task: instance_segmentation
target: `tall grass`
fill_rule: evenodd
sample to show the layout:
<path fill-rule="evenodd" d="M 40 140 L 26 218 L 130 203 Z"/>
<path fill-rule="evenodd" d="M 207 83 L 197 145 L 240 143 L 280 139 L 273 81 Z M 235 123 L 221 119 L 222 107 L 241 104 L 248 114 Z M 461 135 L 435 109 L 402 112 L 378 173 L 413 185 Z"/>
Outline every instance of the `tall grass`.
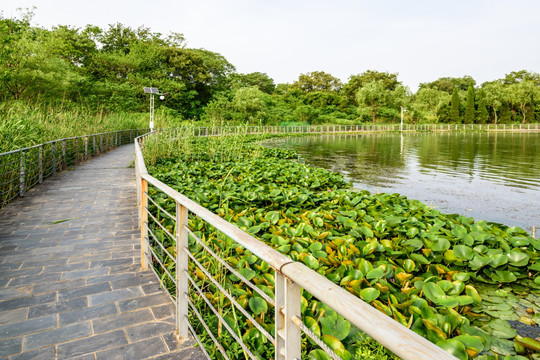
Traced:
<path fill-rule="evenodd" d="M 46 103 L 31 103 L 19 101 L 0 102 L 0 153 L 37 144 L 56 139 L 118 130 L 148 128 L 149 113 L 135 113 L 119 112 L 111 113 L 103 111 L 96 111 L 80 105 L 66 104 L 51 105 Z M 155 128 L 163 128 L 178 125 L 181 120 L 158 110 L 155 115 Z"/>

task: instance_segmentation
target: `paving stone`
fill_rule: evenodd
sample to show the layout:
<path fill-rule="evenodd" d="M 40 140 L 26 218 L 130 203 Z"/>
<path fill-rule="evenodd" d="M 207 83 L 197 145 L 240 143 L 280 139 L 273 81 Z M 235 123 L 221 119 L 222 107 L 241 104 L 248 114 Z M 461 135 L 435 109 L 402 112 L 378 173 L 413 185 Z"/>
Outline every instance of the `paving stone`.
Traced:
<path fill-rule="evenodd" d="M 143 295 L 143 290 L 139 287 L 131 287 L 133 288 L 128 288 L 111 291 L 99 294 L 89 295 L 89 300 L 90 306 L 93 306 L 117 301 L 139 297 Z"/>
<path fill-rule="evenodd" d="M 124 331 L 120 330 L 97 335 L 57 345 L 57 354 L 59 358 L 67 359 L 93 352 L 97 352 L 101 350 L 104 350 L 121 345 L 127 344 L 127 340 Z"/>
<path fill-rule="evenodd" d="M 133 325 L 142 323 L 153 320 L 152 312 L 148 309 L 136 310 L 138 311 L 128 312 L 122 313 L 105 317 L 101 317 L 92 321 L 92 323 L 95 334 L 99 333 L 114 330 Z"/>
<path fill-rule="evenodd" d="M 166 334 L 175 331 L 175 324 L 170 322 L 162 321 L 156 321 L 152 322 L 149 322 L 138 325 L 132 326 L 125 329 L 126 332 L 130 341 L 138 341 L 147 338 L 149 334 L 158 335 Z"/>
<path fill-rule="evenodd" d="M 2 357 L 14 354 L 21 352 L 22 343 L 22 339 L 23 338 L 19 337 L 17 338 L 1 340 L 0 341 L 0 357 Z"/>
<path fill-rule="evenodd" d="M 188 348 L 180 350 L 174 351 L 152 358 L 152 360 L 175 360 L 179 359 L 186 360 L 208 360 L 200 348 L 196 347 L 191 347 L 193 348 Z"/>
<path fill-rule="evenodd" d="M 50 346 L 50 347 L 32 351 L 24 352 L 20 354 L 14 355 L 9 357 L 9 360 L 50 360 L 55 359 L 55 346 Z"/>
<path fill-rule="evenodd" d="M 87 337 L 92 335 L 92 330 L 90 322 L 86 322 L 41 332 L 25 336 L 24 341 L 23 351 L 33 350 L 50 345 L 62 343 L 75 339 L 83 337 Z"/>
<path fill-rule="evenodd" d="M 3 311 L 20 308 L 32 306 L 56 301 L 56 293 L 50 293 L 46 294 L 34 296 L 23 297 L 14 299 L 6 300 L 0 302 L 0 311 Z"/>
<path fill-rule="evenodd" d="M 133 263 L 132 257 L 128 258 L 116 259 L 95 261 L 91 262 L 90 267 L 91 268 L 109 267 L 113 266 L 122 265 L 128 265 Z"/>
<path fill-rule="evenodd" d="M 0 327 L 0 338 L 9 338 L 31 333 L 38 331 L 55 328 L 57 323 L 57 318 L 56 314 L 44 317 L 17 322 L 5 324 Z"/>
<path fill-rule="evenodd" d="M 147 293 L 144 289 L 146 285 L 157 286 L 159 287 L 159 283 L 155 276 L 151 273 L 139 273 L 131 276 L 116 280 L 112 280 L 111 283 L 113 290 L 134 286 L 142 285 L 143 291 Z"/>
<path fill-rule="evenodd" d="M 159 306 L 155 306 L 151 308 L 153 314 L 156 319 L 161 319 L 170 317 L 175 315 L 175 311 L 174 304 L 170 303 L 171 304 L 167 304 Z"/>
<path fill-rule="evenodd" d="M 130 360 L 146 359 L 153 356 L 166 353 L 168 350 L 162 339 L 159 337 L 153 337 L 145 340 L 114 348 L 109 350 L 96 353 L 96 360 L 117 360 L 132 359 Z"/>
<path fill-rule="evenodd" d="M 33 288 L 33 294 L 35 295 L 39 294 L 60 291 L 59 295 L 63 290 L 74 289 L 79 288 L 85 285 L 85 279 L 77 279 L 75 280 L 68 280 L 64 281 L 50 282 L 42 284 L 34 285 Z M 62 298 L 62 296 L 58 297 Z"/>
<path fill-rule="evenodd" d="M 28 309 L 29 308 L 20 308 L 16 309 L 7 311 L 1 311 L 0 314 L 0 325 L 15 322 L 19 322 L 27 319 Z"/>
<path fill-rule="evenodd" d="M 25 276 L 14 278 L 9 281 L 9 286 L 30 285 L 43 283 L 45 282 L 56 281 L 60 280 L 60 274 L 47 274 L 35 275 Z"/>
<path fill-rule="evenodd" d="M 72 298 L 76 298 L 79 297 L 93 294 L 100 293 L 111 290 L 111 285 L 107 282 L 100 282 L 100 283 L 84 286 L 76 288 L 69 288 L 58 293 L 58 299 L 61 300 Z"/>
<path fill-rule="evenodd" d="M 0 289 L 0 300 L 6 300 L 10 299 L 23 297 L 31 295 L 33 287 L 31 286 L 22 286 L 20 287 L 14 287 L 10 288 Z"/>
<path fill-rule="evenodd" d="M 69 299 L 58 302 L 51 303 L 30 307 L 28 311 L 28 319 L 43 316 L 50 314 L 68 312 L 74 310 L 78 310 L 83 309 L 88 307 L 88 297 L 81 297 L 79 298 Z"/>
<path fill-rule="evenodd" d="M 87 320 L 94 319 L 105 316 L 117 313 L 116 305 L 113 303 L 97 306 L 75 311 L 67 312 L 59 314 L 59 322 L 60 326 L 64 326 L 75 323 Z"/>
<path fill-rule="evenodd" d="M 93 277 L 97 276 L 106 275 L 109 273 L 109 268 L 97 268 L 95 269 L 81 270 L 64 272 L 62 273 L 61 280 L 66 280 L 70 279 L 83 278 Z"/>
<path fill-rule="evenodd" d="M 153 306 L 163 304 L 169 303 L 170 299 L 164 294 L 152 294 L 154 295 L 148 295 L 143 297 L 122 301 L 118 303 L 121 312 L 136 310 L 135 309 Z"/>

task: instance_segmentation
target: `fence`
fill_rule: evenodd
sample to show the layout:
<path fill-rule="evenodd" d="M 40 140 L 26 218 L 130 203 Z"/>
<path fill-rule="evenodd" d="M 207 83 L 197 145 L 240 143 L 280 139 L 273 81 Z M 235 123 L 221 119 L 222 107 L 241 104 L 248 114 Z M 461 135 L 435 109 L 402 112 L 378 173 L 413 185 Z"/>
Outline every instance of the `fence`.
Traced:
<path fill-rule="evenodd" d="M 41 184 L 44 180 L 62 170 L 123 144 L 133 143 L 134 139 L 141 134 L 146 133 L 147 129 L 135 130 L 109 132 L 68 138 L 51 141 L 41 144 L 0 154 L 0 208 L 19 196 L 24 196 L 26 192 L 37 184 Z"/>
<path fill-rule="evenodd" d="M 416 125 L 408 124 L 404 124 L 401 128 L 400 124 L 379 124 L 375 125 L 315 125 L 293 126 L 226 126 L 204 127 L 193 127 L 193 136 L 216 136 L 228 134 L 244 133 L 253 134 L 267 133 L 274 134 L 304 134 L 359 132 L 374 132 L 397 131 L 430 131 L 435 132 L 460 131 L 540 131 L 540 124 L 420 124 Z"/>
<path fill-rule="evenodd" d="M 203 343 L 213 343 L 215 354 L 220 353 L 225 360 L 230 358 L 222 344 L 228 338 L 246 358 L 257 359 L 250 340 L 235 330 L 235 323 L 223 313 L 212 294 L 218 294 L 219 303 L 228 302 L 235 319 L 242 317 L 256 335 L 255 339 L 274 345 L 274 359 L 285 360 L 301 358 L 302 335 L 306 336 L 332 359 L 341 359 L 339 355 L 318 336 L 302 318 L 302 294 L 312 296 L 403 359 L 425 360 L 430 359 L 457 359 L 448 353 L 301 263 L 295 262 L 148 174 L 141 149 L 148 134 L 135 140 L 135 163 L 140 215 L 142 268 L 154 271 L 160 282 L 172 292 L 171 298 L 176 308 L 176 330 L 179 338 L 184 339 L 191 333 L 202 348 L 207 357 L 211 358 Z M 275 288 L 270 294 L 247 273 L 235 268 L 231 264 L 235 256 L 259 265 L 272 275 L 265 279 Z M 218 256 L 216 244 L 225 244 L 223 248 L 238 252 L 226 258 Z M 224 276 L 234 276 L 240 287 L 225 289 Z M 273 313 L 268 311 L 266 315 L 273 317 L 274 329 L 269 327 L 265 312 L 256 312 L 253 308 L 267 309 L 269 305 L 274 308 Z M 211 128 L 198 133 L 202 135 L 217 135 Z M 248 305 L 245 293 L 251 294 L 249 304 L 253 301 L 255 306 Z"/>

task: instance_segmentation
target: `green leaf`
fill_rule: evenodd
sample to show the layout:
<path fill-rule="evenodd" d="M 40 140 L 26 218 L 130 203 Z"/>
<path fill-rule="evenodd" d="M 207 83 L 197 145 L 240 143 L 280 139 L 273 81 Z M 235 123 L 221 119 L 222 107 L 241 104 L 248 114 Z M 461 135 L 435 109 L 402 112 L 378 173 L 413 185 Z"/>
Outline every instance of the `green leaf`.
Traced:
<path fill-rule="evenodd" d="M 491 262 L 491 258 L 484 256 L 479 255 L 475 255 L 473 259 L 469 262 L 469 266 L 470 266 L 472 270 L 477 270 L 487 265 Z"/>
<path fill-rule="evenodd" d="M 437 342 L 437 345 L 443 349 L 456 357 L 461 360 L 468 360 L 468 355 L 466 351 L 465 345 L 461 342 L 457 340 L 453 339 L 448 339 L 450 340 L 441 340 Z"/>
<path fill-rule="evenodd" d="M 432 249 L 434 251 L 439 252 L 443 252 L 449 249 L 451 245 L 448 239 L 442 238 L 438 238 L 434 243 Z"/>
<path fill-rule="evenodd" d="M 415 265 L 414 261 L 410 259 L 405 259 L 403 263 L 403 268 L 406 272 L 410 273 L 414 271 L 415 267 Z"/>
<path fill-rule="evenodd" d="M 499 254 L 491 256 L 491 261 L 489 265 L 492 267 L 497 267 L 506 264 L 508 261 L 508 257 L 503 254 Z"/>
<path fill-rule="evenodd" d="M 327 353 L 320 349 L 314 349 L 316 350 L 312 350 L 308 355 L 308 360 L 332 360 L 332 359 Z"/>
<path fill-rule="evenodd" d="M 380 294 L 380 291 L 374 288 L 365 288 L 360 291 L 360 297 L 365 301 L 369 303 L 378 298 Z"/>
<path fill-rule="evenodd" d="M 261 314 L 262 312 L 266 313 L 268 309 L 267 304 L 265 300 L 259 297 L 251 297 L 249 301 L 249 306 L 252 311 L 257 315 Z"/>
<path fill-rule="evenodd" d="M 456 257 L 464 261 L 468 261 L 472 259 L 474 255 L 473 249 L 468 246 L 464 245 L 458 245 L 454 246 L 453 251 Z"/>
<path fill-rule="evenodd" d="M 241 275 L 249 281 L 253 279 L 256 275 L 256 272 L 253 270 L 249 268 L 244 268 L 236 270 L 241 274 Z M 232 273 L 231 277 L 233 281 L 239 281 L 240 279 L 236 276 L 233 274 Z"/>
<path fill-rule="evenodd" d="M 406 233 L 407 237 L 412 238 L 418 234 L 419 233 L 419 229 L 416 227 L 412 227 L 408 229 Z"/>
<path fill-rule="evenodd" d="M 318 261 L 313 255 L 309 254 L 307 256 L 303 256 L 301 259 L 301 261 L 305 263 L 308 267 L 315 270 L 319 268 L 319 263 Z"/>
<path fill-rule="evenodd" d="M 410 255 L 411 259 L 412 259 L 418 263 L 426 265 L 431 263 L 423 256 L 424 255 L 414 253 Z"/>
<path fill-rule="evenodd" d="M 492 332 L 492 336 L 500 338 L 507 339 L 513 338 L 517 335 L 517 331 L 511 327 L 509 323 L 506 320 L 496 319 L 489 323 L 489 327 L 491 328 Z"/>
<path fill-rule="evenodd" d="M 371 279 L 376 279 L 381 278 L 384 274 L 384 270 L 380 268 L 375 268 L 366 273 L 366 279 L 370 280 Z"/>
<path fill-rule="evenodd" d="M 508 251 L 507 256 L 508 260 L 511 265 L 519 267 L 528 265 L 529 260 L 529 256 L 525 253 L 519 251 L 513 250 L 509 252 Z"/>
<path fill-rule="evenodd" d="M 322 249 L 323 248 L 323 244 L 319 242 L 316 242 L 311 244 L 310 243 L 309 250 L 312 252 L 318 251 Z"/>
<path fill-rule="evenodd" d="M 370 238 L 373 237 L 373 231 L 371 229 L 364 225 L 365 226 L 361 226 L 359 229 L 364 235 L 366 238 Z"/>
<path fill-rule="evenodd" d="M 435 283 L 429 282 L 428 283 L 424 283 L 423 288 L 424 293 L 426 297 L 430 300 L 435 303 L 438 303 L 439 299 L 446 296 L 445 292 Z"/>
<path fill-rule="evenodd" d="M 464 344 L 466 348 L 478 353 L 482 352 L 485 346 L 484 342 L 482 338 L 478 336 L 466 335 L 460 335 L 455 337 L 452 339 L 459 341 Z"/>
<path fill-rule="evenodd" d="M 340 354 L 342 354 L 345 350 L 345 348 L 343 344 L 336 337 L 329 335 L 322 335 L 321 340 L 335 352 L 339 355 Z"/>
<path fill-rule="evenodd" d="M 335 314 L 334 316 L 323 316 L 320 320 L 322 327 L 322 335 L 329 335 L 333 336 L 339 340 L 343 340 L 347 337 L 349 333 L 351 328 L 351 324 L 349 322 L 339 315 Z"/>

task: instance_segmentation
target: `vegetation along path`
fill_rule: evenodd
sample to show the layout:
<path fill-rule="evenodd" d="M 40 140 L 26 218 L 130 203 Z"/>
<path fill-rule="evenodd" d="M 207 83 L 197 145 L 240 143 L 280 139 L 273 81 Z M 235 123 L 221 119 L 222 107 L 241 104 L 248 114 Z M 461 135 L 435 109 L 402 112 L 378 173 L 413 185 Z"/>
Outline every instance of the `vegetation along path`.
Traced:
<path fill-rule="evenodd" d="M 49 180 L 28 192 L 26 197 L 15 201 L 0 211 L 0 358 L 19 359 L 165 359 L 172 358 L 193 359 L 200 358 L 199 350 L 191 342 L 177 343 L 174 332 L 174 306 L 151 271 L 140 271 L 139 232 L 137 228 L 136 192 L 133 169 L 128 167 L 133 156 L 131 145 L 126 145 Z"/>

